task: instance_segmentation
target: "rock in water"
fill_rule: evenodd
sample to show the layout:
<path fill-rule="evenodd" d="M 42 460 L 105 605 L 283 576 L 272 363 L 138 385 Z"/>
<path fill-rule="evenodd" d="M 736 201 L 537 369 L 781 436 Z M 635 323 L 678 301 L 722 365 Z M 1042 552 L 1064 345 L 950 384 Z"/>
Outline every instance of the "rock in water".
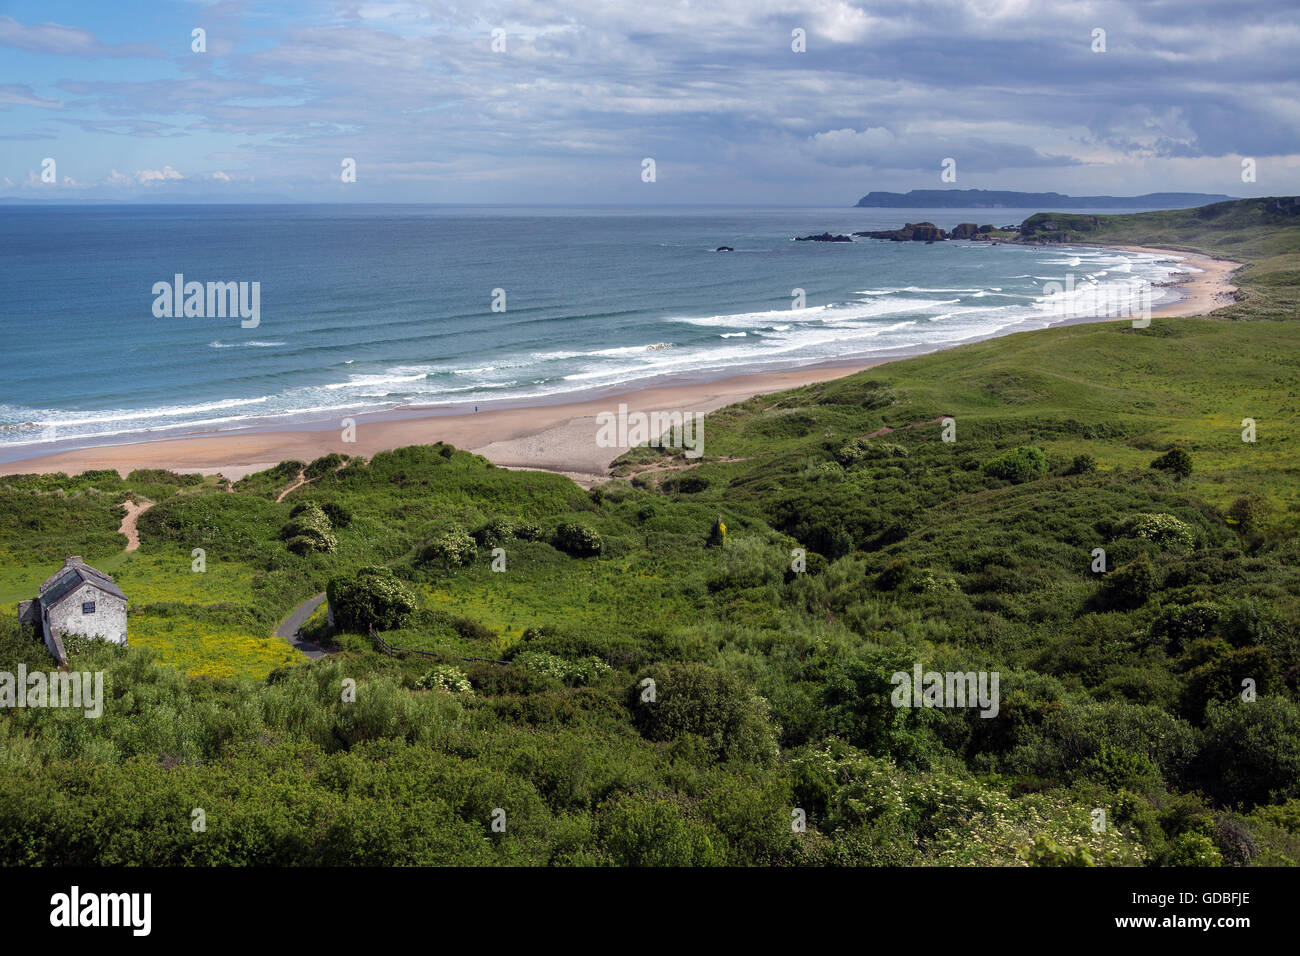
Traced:
<path fill-rule="evenodd" d="M 921 241 L 928 242 L 949 239 L 948 233 L 930 222 L 908 223 L 901 229 L 877 231 L 856 232 L 852 235 L 878 239 L 885 239 L 893 241 Z"/>
<path fill-rule="evenodd" d="M 848 235 L 836 234 L 831 234 L 825 231 L 825 233 L 800 237 L 795 237 L 795 241 L 835 242 L 853 242 L 852 238 Z"/>

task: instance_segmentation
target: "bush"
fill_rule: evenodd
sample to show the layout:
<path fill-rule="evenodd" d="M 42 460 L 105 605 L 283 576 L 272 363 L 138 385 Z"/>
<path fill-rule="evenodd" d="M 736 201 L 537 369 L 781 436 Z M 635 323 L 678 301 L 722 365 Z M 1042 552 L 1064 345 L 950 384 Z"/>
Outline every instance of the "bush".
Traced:
<path fill-rule="evenodd" d="M 291 519 L 280 529 L 280 536 L 288 542 L 287 546 L 293 553 L 301 555 L 317 552 L 326 553 L 335 551 L 337 541 L 333 534 L 330 520 L 322 509 L 314 505 L 296 506 L 291 512 Z"/>
<path fill-rule="evenodd" d="M 1019 484 L 1047 474 L 1048 464 L 1044 451 L 1036 446 L 1019 446 L 988 462 L 984 466 L 985 473 L 993 477 Z"/>
<path fill-rule="evenodd" d="M 438 665 L 428 671 L 417 680 L 416 685 L 419 689 L 429 690 L 438 689 L 454 693 L 472 694 L 472 688 L 469 680 L 461 670 L 451 665 Z"/>
<path fill-rule="evenodd" d="M 1095 472 L 1097 468 L 1097 462 L 1094 456 L 1087 454 L 1080 454 L 1074 458 L 1070 465 L 1065 472 L 1066 475 L 1080 475 Z"/>
<path fill-rule="evenodd" d="M 1193 530 L 1181 520 L 1169 514 L 1157 513 L 1140 513 L 1125 519 L 1119 526 L 1120 533 L 1129 537 L 1137 537 L 1152 541 L 1164 548 L 1189 549 L 1194 547 L 1196 540 Z"/>
<path fill-rule="evenodd" d="M 1195 832 L 1185 832 L 1177 837 L 1171 842 L 1169 850 L 1163 861 L 1164 865 L 1175 867 L 1217 867 L 1222 865 L 1222 855 L 1211 838 L 1203 834 Z"/>
<path fill-rule="evenodd" d="M 830 536 L 827 550 L 830 558 L 833 561 L 851 554 L 854 550 L 855 546 L 854 540 L 851 534 L 843 528 L 837 528 Z"/>
<path fill-rule="evenodd" d="M 512 664 L 551 678 L 574 685 L 588 684 L 611 672 L 612 668 L 604 661 L 596 657 L 585 657 L 575 661 L 542 651 L 524 651 L 517 654 L 512 660 Z"/>
<path fill-rule="evenodd" d="M 1190 454 L 1183 449 L 1175 448 L 1152 461 L 1149 468 L 1167 471 L 1179 478 L 1185 478 L 1191 475 L 1192 469 L 1192 462 Z"/>
<path fill-rule="evenodd" d="M 351 579 L 332 578 L 327 585 L 327 600 L 337 626 L 342 630 L 366 633 L 372 628 L 379 630 L 394 630 L 406 625 L 417 608 L 415 596 L 394 574 L 391 569 L 380 566 L 362 567 Z"/>
<path fill-rule="evenodd" d="M 1209 703 L 1207 710 L 1205 743 L 1198 757 L 1197 768 L 1208 792 L 1226 804 L 1241 804 L 1248 808 L 1265 803 L 1279 803 L 1300 796 L 1300 707 L 1286 698 L 1262 696 L 1250 703 L 1237 699 Z"/>
<path fill-rule="evenodd" d="M 520 540 L 534 541 L 541 540 L 544 536 L 544 531 L 541 526 L 530 522 L 524 522 L 514 526 L 513 533 L 515 537 Z"/>
<path fill-rule="evenodd" d="M 1217 636 L 1225 610 L 1224 606 L 1216 602 L 1202 601 L 1187 605 L 1175 604 L 1165 607 L 1151 626 L 1151 636 L 1175 652 L 1197 641 Z"/>
<path fill-rule="evenodd" d="M 329 453 L 314 460 L 303 469 L 305 477 L 309 479 L 317 479 L 330 472 L 337 470 L 349 461 L 349 457 L 339 453 Z"/>
<path fill-rule="evenodd" d="M 475 540 L 461 528 L 454 528 L 437 536 L 424 546 L 419 555 L 419 562 L 425 564 L 434 564 L 446 567 L 454 567 L 466 565 L 472 562 L 476 553 Z"/>
<path fill-rule="evenodd" d="M 142 484 L 162 484 L 189 487 L 202 484 L 204 478 L 203 474 L 191 473 L 181 474 L 164 469 L 148 468 L 131 470 L 126 479 L 126 483 L 131 485 Z M 110 470 L 107 475 L 114 479 L 118 477 L 116 472 Z M 93 473 L 87 472 L 81 477 L 88 477 Z"/>
<path fill-rule="evenodd" d="M 883 590 L 896 590 L 902 586 L 912 574 L 912 566 L 906 558 L 892 560 L 877 577 L 876 586 Z"/>
<path fill-rule="evenodd" d="M 710 479 L 706 476 L 691 472 L 680 476 L 676 484 L 676 490 L 681 493 L 686 494 L 693 494 L 706 490 L 710 484 Z"/>
<path fill-rule="evenodd" d="M 280 529 L 280 538 L 286 539 L 305 534 L 323 534 L 332 530 L 332 525 L 328 517 L 321 508 L 313 504 L 295 506 L 290 513 L 290 520 Z"/>
<path fill-rule="evenodd" d="M 560 524 L 553 537 L 553 544 L 557 549 L 575 557 L 598 556 L 604 549 L 604 541 L 595 530 L 586 525 L 574 522 Z"/>
<path fill-rule="evenodd" d="M 834 452 L 834 457 L 839 464 L 847 468 L 864 461 L 894 458 L 907 458 L 909 454 L 906 448 L 898 444 L 885 442 L 875 442 L 863 437 L 848 440 Z"/>
<path fill-rule="evenodd" d="M 324 533 L 325 534 L 299 535 L 290 538 L 286 543 L 286 547 L 290 552 L 300 556 L 304 556 L 314 553 L 330 553 L 334 551 L 337 545 L 337 540 L 332 534 Z"/>
<path fill-rule="evenodd" d="M 1236 498 L 1228 509 L 1227 516 L 1230 523 L 1236 526 L 1239 531 L 1246 533 L 1256 530 L 1260 522 L 1269 514 L 1271 507 L 1267 500 L 1257 495 L 1248 494 Z"/>
<path fill-rule="evenodd" d="M 352 514 L 347 508 L 332 502 L 321 505 L 321 509 L 335 528 L 346 528 L 350 526 L 352 519 Z"/>
<path fill-rule="evenodd" d="M 1141 554 L 1138 558 L 1116 569 L 1104 579 L 1104 594 L 1112 605 L 1123 608 L 1137 608 L 1144 604 L 1157 590 L 1157 576 L 1155 568 L 1147 554 Z"/>
<path fill-rule="evenodd" d="M 503 545 L 510 539 L 515 536 L 515 530 L 511 522 L 502 517 L 494 517 L 473 531 L 472 536 L 479 545 L 490 548 L 497 547 Z"/>
<path fill-rule="evenodd" d="M 639 683 L 630 690 L 634 719 L 644 736 L 651 740 L 668 741 L 680 739 L 685 735 L 696 735 L 717 757 L 766 764 L 775 756 L 776 748 L 772 729 L 768 721 L 765 705 L 739 675 L 692 663 L 653 666 L 647 675 L 655 684 L 655 701 L 642 700 L 643 688 Z"/>

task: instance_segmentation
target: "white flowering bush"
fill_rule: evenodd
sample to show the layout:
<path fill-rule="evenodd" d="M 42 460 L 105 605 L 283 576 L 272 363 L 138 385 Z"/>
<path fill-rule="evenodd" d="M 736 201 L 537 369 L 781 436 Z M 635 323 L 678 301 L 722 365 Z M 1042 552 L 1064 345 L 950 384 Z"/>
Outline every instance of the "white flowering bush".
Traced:
<path fill-rule="evenodd" d="M 1120 526 L 1121 533 L 1127 536 L 1143 538 L 1154 542 L 1164 548 L 1171 548 L 1179 550 L 1191 550 L 1195 545 L 1196 537 L 1191 527 L 1176 517 L 1163 513 L 1141 513 L 1129 517 Z"/>
<path fill-rule="evenodd" d="M 572 661 L 550 653 L 537 651 L 526 651 L 518 654 L 512 660 L 513 664 L 562 682 L 582 685 L 591 683 L 613 670 L 608 664 L 599 658 L 591 656 Z"/>
<path fill-rule="evenodd" d="M 450 665 L 439 665 L 434 667 L 419 678 L 417 682 L 417 687 L 427 690 L 438 689 L 454 693 L 467 694 L 472 694 L 472 686 L 464 673 L 454 666 Z"/>

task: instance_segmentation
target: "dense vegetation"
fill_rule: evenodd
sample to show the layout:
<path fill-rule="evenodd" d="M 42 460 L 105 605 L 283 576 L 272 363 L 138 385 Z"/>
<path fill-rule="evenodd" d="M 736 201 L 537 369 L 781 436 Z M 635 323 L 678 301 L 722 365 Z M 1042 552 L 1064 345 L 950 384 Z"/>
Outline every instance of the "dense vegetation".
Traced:
<path fill-rule="evenodd" d="M 92 644 L 75 650 L 74 667 L 107 672 L 103 718 L 56 710 L 6 710 L 0 718 L 0 860 L 10 863 L 1046 864 L 1248 865 L 1300 863 L 1300 500 L 1297 447 L 1300 376 L 1293 310 L 1299 230 L 1266 224 L 1233 253 L 1255 264 L 1242 278 L 1244 302 L 1207 318 L 1082 325 L 1006 337 L 735 405 L 709 416 L 707 456 L 698 464 L 644 447 L 623 457 L 612 481 L 588 494 L 559 475 L 508 471 L 445 445 L 405 448 L 363 459 L 284 463 L 233 488 L 161 472 L 0 478 L 0 601 L 25 598 L 68 552 L 113 572 L 131 600 L 131 649 Z M 998 673 L 999 709 L 893 707 L 891 675 L 933 671 Z M 339 631 L 317 613 L 308 629 L 338 652 L 311 663 L 269 633 L 296 604 L 329 587 Z M 0 607 L 0 661 L 49 668 L 43 647 L 15 625 L 12 603 Z M 157 502 L 140 518 L 141 551 L 123 555 L 119 504 L 127 494 Z M 1184 212 L 1122 217 L 1126 241 L 1162 241 L 1167 220 Z M 1242 442 L 1242 418 L 1257 421 L 1257 441 Z M 370 632 L 407 651 L 383 655 Z M 305 468 L 310 482 L 275 502 Z"/>

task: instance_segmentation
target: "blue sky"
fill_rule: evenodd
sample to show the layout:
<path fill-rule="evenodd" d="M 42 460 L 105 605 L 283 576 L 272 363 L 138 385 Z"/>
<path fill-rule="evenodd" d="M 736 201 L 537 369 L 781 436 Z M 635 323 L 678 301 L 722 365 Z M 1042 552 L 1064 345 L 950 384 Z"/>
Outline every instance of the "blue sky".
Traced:
<path fill-rule="evenodd" d="M 1300 1 L 1248 4 L 1202 0 L 1055 3 L 1020 0 L 849 2 L 842 0 L 516 0 L 461 2 L 283 0 L 278 2 L 0 0 L 0 197 L 97 201 L 206 200 L 850 204 L 867 191 L 951 186 L 1125 195 L 1176 189 L 1246 196 L 1300 193 Z M 942 159 L 956 159 L 956 183 L 940 182 Z M 341 182 L 342 159 L 356 160 L 356 183 Z M 191 51 L 193 29 L 206 30 L 206 52 Z M 1242 158 L 1254 159 L 1256 182 L 1242 182 Z M 641 181 L 645 157 L 656 162 L 656 182 Z M 54 159 L 55 184 L 41 181 L 44 159 Z M 806 35 L 806 53 L 791 50 L 794 30 Z M 504 30 L 505 51 L 492 50 L 492 30 Z M 1105 30 L 1105 52 L 1094 50 L 1097 29 Z"/>

